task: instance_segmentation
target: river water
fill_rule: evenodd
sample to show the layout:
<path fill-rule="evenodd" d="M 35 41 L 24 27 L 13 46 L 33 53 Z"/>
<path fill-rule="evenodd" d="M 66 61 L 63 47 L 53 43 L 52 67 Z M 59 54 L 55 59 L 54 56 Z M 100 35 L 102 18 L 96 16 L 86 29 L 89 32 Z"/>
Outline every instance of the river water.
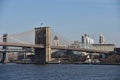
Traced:
<path fill-rule="evenodd" d="M 69 64 L 50 64 L 42 65 L 26 64 L 0 64 L 0 80 L 120 80 L 120 66 L 118 65 L 85 65 Z"/>

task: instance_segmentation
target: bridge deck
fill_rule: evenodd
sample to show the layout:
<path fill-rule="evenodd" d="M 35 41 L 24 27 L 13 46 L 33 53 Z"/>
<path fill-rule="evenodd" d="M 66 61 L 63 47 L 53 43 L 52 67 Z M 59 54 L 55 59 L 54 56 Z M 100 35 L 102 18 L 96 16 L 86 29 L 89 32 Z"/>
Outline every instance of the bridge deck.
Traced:
<path fill-rule="evenodd" d="M 114 51 L 105 51 L 92 49 L 80 48 L 75 48 L 65 47 L 55 46 L 51 46 L 52 50 L 53 49 L 66 50 L 67 50 L 80 51 L 92 53 L 109 53 Z"/>
<path fill-rule="evenodd" d="M 63 50 L 67 50 L 80 51 L 94 53 L 109 53 L 113 51 L 105 51 L 92 49 L 80 48 L 73 48 L 67 47 L 55 46 L 51 46 L 51 49 L 56 49 Z M 0 42 L 0 46 L 5 46 L 18 47 L 22 47 L 35 48 L 44 48 L 44 45 L 38 45 L 28 44 L 16 43 L 4 42 Z"/>
<path fill-rule="evenodd" d="M 44 46 L 42 45 L 38 45 L 28 44 L 16 43 L 4 42 L 0 42 L 0 46 L 5 46 L 18 47 L 22 47 L 35 48 L 44 48 Z"/>

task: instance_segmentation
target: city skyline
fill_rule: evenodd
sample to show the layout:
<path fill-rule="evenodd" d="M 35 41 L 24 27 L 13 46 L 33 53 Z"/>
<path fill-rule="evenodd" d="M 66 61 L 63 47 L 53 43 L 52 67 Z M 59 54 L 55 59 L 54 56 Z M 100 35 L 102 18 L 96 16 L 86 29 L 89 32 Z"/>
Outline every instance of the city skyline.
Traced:
<path fill-rule="evenodd" d="M 50 27 L 59 33 L 63 35 L 69 39 L 77 40 L 81 40 L 81 35 L 85 34 L 86 33 L 91 36 L 94 36 L 95 40 L 95 43 L 98 43 L 99 35 L 102 34 L 105 36 L 105 43 L 111 44 L 116 44 L 116 46 L 120 46 L 120 36 L 119 38 L 120 31 L 119 33 L 120 25 L 120 17 L 119 13 L 120 5 L 120 1 L 116 0 L 102 0 L 98 1 L 94 0 L 54 0 L 51 1 L 47 0 L 19 0 L 21 1 L 12 0 L 10 1 L 8 0 L 4 1 L 0 1 L 0 35 L 4 34 L 5 33 L 12 34 L 22 32 L 28 30 L 34 29 L 36 27 L 41 26 L 41 23 L 43 23 L 42 27 L 43 26 L 48 26 Z"/>

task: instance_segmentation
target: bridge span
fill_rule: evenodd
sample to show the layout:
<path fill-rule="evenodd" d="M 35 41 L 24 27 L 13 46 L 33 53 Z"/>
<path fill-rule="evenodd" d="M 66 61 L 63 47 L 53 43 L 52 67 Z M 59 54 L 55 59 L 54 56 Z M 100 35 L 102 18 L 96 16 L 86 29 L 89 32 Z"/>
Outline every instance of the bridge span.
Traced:
<path fill-rule="evenodd" d="M 105 51 L 92 49 L 80 48 L 73 48 L 67 47 L 55 46 L 51 46 L 51 50 L 52 49 L 65 50 L 78 51 L 84 52 L 93 53 L 106 54 L 111 52 L 113 51 Z"/>
<path fill-rule="evenodd" d="M 0 42 L 0 46 L 4 46 L 17 47 L 21 47 L 34 48 L 44 48 L 44 46 L 43 45 L 39 45 L 29 44 L 17 43 L 5 42 Z"/>
<path fill-rule="evenodd" d="M 30 48 L 34 48 L 35 56 L 35 58 L 34 63 L 43 64 L 44 64 L 50 61 L 51 59 L 51 49 L 64 50 L 68 50 L 79 51 L 93 53 L 98 53 L 102 54 L 100 53 L 104 54 L 102 53 L 106 54 L 112 51 L 105 51 L 92 49 L 82 48 L 73 48 L 65 46 L 58 46 L 60 45 L 56 46 L 51 46 L 50 42 L 50 38 L 51 34 L 50 29 L 49 27 L 40 27 L 38 28 L 33 29 L 35 30 L 35 44 L 18 43 L 12 42 L 8 42 L 7 39 L 7 35 L 3 35 L 3 42 L 0 42 L 0 46 L 3 46 L 3 49 L 7 49 L 7 46 L 13 47 L 17 47 Z M 5 52 L 2 53 L 5 54 Z M 3 60 L 4 62 L 4 59 Z"/>
<path fill-rule="evenodd" d="M 80 48 L 73 48 L 61 46 L 50 46 L 51 49 L 66 50 L 79 51 L 87 52 L 92 53 L 101 53 L 104 54 L 102 53 L 106 54 L 112 52 L 110 51 L 105 51 L 92 49 Z M 20 47 L 33 48 L 40 48 L 40 49 L 44 48 L 44 45 L 40 44 L 40 45 L 26 44 L 18 43 L 4 42 L 0 42 L 0 46 L 5 46 L 16 47 Z M 10 50 L 9 51 L 10 53 Z M 13 51 L 14 51 L 14 50 L 13 49 Z M 17 51 L 17 50 L 16 49 L 16 51 Z"/>

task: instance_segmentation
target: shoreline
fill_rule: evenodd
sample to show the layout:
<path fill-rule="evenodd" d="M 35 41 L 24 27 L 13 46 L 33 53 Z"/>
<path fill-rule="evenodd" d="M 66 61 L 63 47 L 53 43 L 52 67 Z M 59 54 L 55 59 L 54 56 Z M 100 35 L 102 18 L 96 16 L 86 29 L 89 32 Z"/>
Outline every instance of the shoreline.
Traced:
<path fill-rule="evenodd" d="M 120 63 L 115 63 L 117 64 L 113 63 L 45 63 L 48 64 L 70 64 L 83 65 L 120 65 Z M 25 63 L 21 62 L 23 63 L 15 63 L 18 64 L 37 64 L 35 63 Z M 40 64 L 43 65 L 45 64 Z"/>

